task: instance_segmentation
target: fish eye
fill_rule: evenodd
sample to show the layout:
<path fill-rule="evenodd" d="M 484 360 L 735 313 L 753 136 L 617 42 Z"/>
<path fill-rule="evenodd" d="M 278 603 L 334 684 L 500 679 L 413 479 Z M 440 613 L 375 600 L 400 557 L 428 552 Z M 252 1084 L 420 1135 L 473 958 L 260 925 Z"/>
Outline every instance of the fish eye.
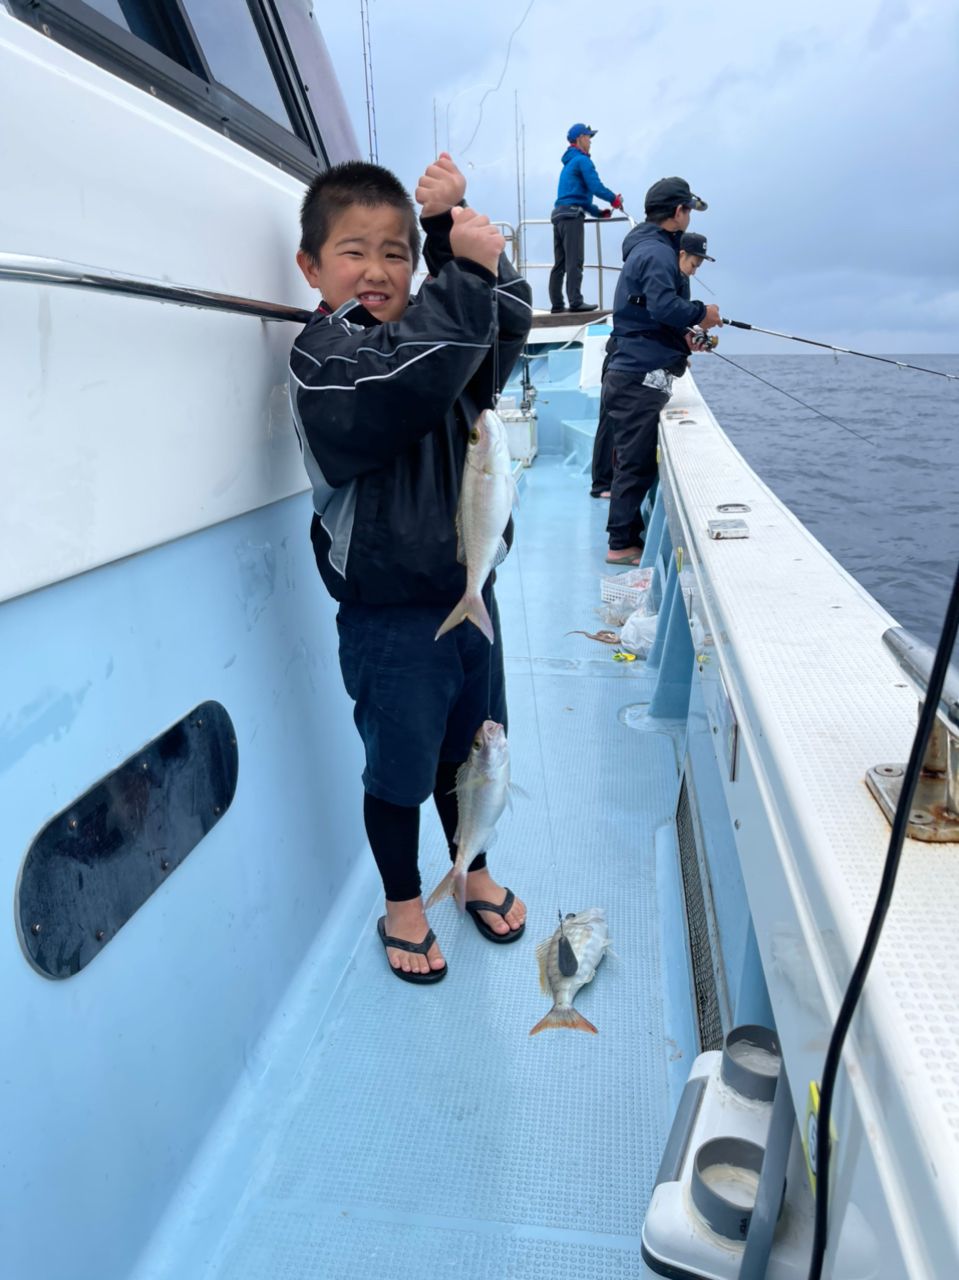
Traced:
<path fill-rule="evenodd" d="M 576 913 L 571 912 L 566 914 L 565 919 L 570 919 L 574 918 Z"/>
<path fill-rule="evenodd" d="M 482 741 L 479 737 L 473 741 L 472 748 L 475 751 L 479 751 L 482 746 Z"/>
<path fill-rule="evenodd" d="M 477 444 L 480 438 L 480 433 L 477 427 L 473 426 L 470 430 L 469 435 L 469 442 L 472 444 Z"/>

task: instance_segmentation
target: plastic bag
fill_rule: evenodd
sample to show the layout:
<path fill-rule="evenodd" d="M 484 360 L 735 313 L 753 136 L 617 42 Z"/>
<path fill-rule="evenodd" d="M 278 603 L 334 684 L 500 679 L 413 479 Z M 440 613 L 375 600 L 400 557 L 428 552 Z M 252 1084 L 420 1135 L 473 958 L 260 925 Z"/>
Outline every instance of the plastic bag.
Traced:
<path fill-rule="evenodd" d="M 655 640 L 658 623 L 658 614 L 648 614 L 641 608 L 631 613 L 622 627 L 620 638 L 621 647 L 641 658 L 647 658 Z"/>

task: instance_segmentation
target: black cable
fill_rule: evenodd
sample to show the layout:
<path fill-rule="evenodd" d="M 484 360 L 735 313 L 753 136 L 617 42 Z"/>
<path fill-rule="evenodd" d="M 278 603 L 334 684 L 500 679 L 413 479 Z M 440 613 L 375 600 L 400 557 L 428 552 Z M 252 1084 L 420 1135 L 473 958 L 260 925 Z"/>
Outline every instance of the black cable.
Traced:
<path fill-rule="evenodd" d="M 954 582 L 900 794 L 893 822 L 888 850 L 875 905 L 862 948 L 846 990 L 829 1044 L 822 1074 L 815 1152 L 816 1190 L 814 1239 L 807 1280 L 820 1280 L 827 1245 L 831 1109 L 842 1049 L 873 958 L 891 900 L 916 787 L 936 717 L 942 691 L 959 628 L 959 571 Z"/>
<path fill-rule="evenodd" d="M 710 353 L 741 371 L 750 375 L 774 390 L 786 396 L 805 408 L 853 435 L 875 448 L 875 442 L 835 419 L 802 401 L 790 393 L 763 378 L 759 375 L 723 356 L 713 349 Z"/>

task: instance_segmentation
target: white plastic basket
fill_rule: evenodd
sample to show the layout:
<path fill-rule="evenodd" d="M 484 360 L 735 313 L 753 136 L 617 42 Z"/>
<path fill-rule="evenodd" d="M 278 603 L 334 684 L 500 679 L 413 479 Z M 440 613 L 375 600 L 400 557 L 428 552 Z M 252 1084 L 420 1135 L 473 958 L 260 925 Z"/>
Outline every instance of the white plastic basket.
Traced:
<path fill-rule="evenodd" d="M 653 567 L 633 569 L 623 573 L 600 577 L 600 589 L 601 601 L 608 604 L 622 604 L 632 610 L 639 608 L 648 598 L 652 587 L 654 572 Z"/>

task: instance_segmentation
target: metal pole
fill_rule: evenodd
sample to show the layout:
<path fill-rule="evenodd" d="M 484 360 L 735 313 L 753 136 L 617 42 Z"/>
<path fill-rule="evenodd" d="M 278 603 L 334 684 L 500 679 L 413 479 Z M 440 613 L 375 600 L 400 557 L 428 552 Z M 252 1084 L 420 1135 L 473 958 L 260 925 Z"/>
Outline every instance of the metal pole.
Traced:
<path fill-rule="evenodd" d="M 603 268 L 601 242 L 601 225 L 598 220 L 595 224 L 596 229 L 597 249 L 597 268 L 599 283 L 599 309 L 603 308 L 604 295 L 603 290 Z"/>
<path fill-rule="evenodd" d="M 795 1111 L 784 1068 L 780 1066 L 755 1205 L 750 1220 L 748 1234 L 737 1280 L 765 1280 L 773 1239 L 779 1216 L 788 1161 L 795 1125 Z"/>

